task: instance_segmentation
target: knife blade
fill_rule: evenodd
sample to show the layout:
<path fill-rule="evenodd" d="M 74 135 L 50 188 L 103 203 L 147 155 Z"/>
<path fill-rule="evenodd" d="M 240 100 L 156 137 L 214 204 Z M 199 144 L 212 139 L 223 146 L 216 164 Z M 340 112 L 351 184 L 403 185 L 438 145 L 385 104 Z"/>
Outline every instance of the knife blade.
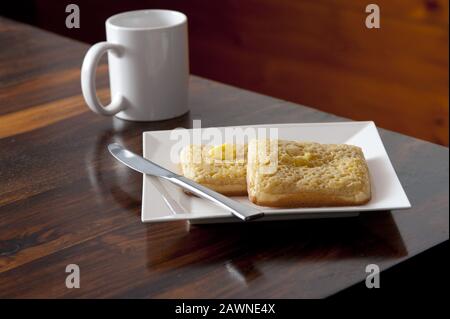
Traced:
<path fill-rule="evenodd" d="M 211 201 L 217 205 L 228 210 L 234 215 L 244 221 L 247 221 L 263 217 L 264 213 L 255 208 L 240 203 L 230 198 L 201 185 L 183 176 L 177 174 L 160 166 L 155 163 L 144 158 L 126 149 L 122 146 L 116 143 L 108 145 L 108 149 L 113 156 L 122 163 L 131 168 L 141 173 L 159 177 L 167 180 L 201 197 Z"/>

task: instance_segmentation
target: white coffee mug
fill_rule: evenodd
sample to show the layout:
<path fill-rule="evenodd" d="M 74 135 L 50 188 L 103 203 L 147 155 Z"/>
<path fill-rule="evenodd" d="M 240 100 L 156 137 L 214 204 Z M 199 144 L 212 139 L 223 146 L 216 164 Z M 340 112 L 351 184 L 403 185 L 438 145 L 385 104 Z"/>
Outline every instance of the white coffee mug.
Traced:
<path fill-rule="evenodd" d="M 104 115 L 113 115 L 122 119 L 136 121 L 153 121 L 167 119 L 179 116 L 188 111 L 188 78 L 189 74 L 187 24 L 187 19 L 185 15 L 179 12 L 167 10 L 139 10 L 117 14 L 107 19 L 106 26 L 107 42 L 101 42 L 94 45 L 89 49 L 84 59 L 81 72 L 81 83 L 83 95 L 87 104 L 92 111 Z M 111 97 L 111 104 L 103 106 L 96 95 L 95 74 L 98 61 L 105 52 L 108 52 L 108 57 Z"/>

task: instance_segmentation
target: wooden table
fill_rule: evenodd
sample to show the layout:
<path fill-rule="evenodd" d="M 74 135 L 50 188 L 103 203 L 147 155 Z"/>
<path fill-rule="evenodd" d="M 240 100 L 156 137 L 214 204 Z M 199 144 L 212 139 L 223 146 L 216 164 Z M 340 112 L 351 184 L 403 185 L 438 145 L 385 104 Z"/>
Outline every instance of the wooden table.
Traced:
<path fill-rule="evenodd" d="M 380 133 L 396 170 L 413 206 L 411 210 L 371 213 L 350 219 L 205 226 L 190 226 L 183 221 L 151 225 L 140 223 L 142 176 L 124 168 L 107 153 L 106 144 L 118 140 L 136 152 L 142 152 L 142 131 L 191 126 L 192 119 L 202 119 L 203 126 L 222 126 L 267 123 L 341 121 L 345 119 L 305 107 L 192 76 L 190 84 L 190 114 L 177 119 L 155 123 L 133 123 L 96 115 L 88 110 L 80 93 L 80 67 L 87 45 L 64 38 L 24 25 L 0 17 L 0 182 L 0 297 L 90 297 L 165 298 L 214 297 L 289 298 L 330 296 L 366 279 L 366 264 L 377 263 L 383 271 L 449 239 L 448 206 L 449 157 L 447 148 L 381 129 Z M 65 284 L 67 264 L 78 264 L 81 272 L 81 289 L 67 289 Z M 104 64 L 98 71 L 100 96 L 108 98 L 107 68 Z"/>

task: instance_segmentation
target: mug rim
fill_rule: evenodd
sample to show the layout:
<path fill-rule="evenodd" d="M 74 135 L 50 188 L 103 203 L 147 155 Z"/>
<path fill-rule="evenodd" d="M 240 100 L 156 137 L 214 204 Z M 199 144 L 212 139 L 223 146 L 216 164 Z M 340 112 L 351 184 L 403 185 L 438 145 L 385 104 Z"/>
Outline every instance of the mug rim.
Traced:
<path fill-rule="evenodd" d="M 187 17 L 184 13 L 177 11 L 173 10 L 161 9 L 144 9 L 142 10 L 135 10 L 122 12 L 114 15 L 108 18 L 105 23 L 107 27 L 115 28 L 115 29 L 131 31 L 150 30 L 155 30 L 168 29 L 176 27 L 185 24 L 187 21 Z M 164 26 L 148 27 L 134 27 L 118 25 L 113 23 L 112 20 L 116 19 L 122 16 L 139 13 L 147 13 L 149 12 L 170 13 L 174 13 L 180 16 L 181 20 L 179 22 Z"/>

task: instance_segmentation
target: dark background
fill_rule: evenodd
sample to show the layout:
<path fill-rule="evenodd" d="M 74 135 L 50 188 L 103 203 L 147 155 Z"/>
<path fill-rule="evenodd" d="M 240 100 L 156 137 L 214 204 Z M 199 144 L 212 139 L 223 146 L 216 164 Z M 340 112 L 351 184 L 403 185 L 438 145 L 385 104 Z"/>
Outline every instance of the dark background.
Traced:
<path fill-rule="evenodd" d="M 219 1 L 197 0 L 126 0 L 68 1 L 32 0 L 12 2 L 2 1 L 0 5 L 1 14 L 82 41 L 92 43 L 105 39 L 104 20 L 113 14 L 129 10 L 149 8 L 173 9 L 184 12 L 188 16 L 189 26 L 191 73 L 320 109 L 357 120 L 374 120 L 379 126 L 448 146 L 448 52 L 448 15 L 449 5 L 447 0 L 376 0 L 381 9 L 381 29 L 366 29 L 365 24 L 365 7 L 371 1 L 353 0 L 223 0 Z M 65 28 L 66 7 L 70 2 L 80 6 L 81 29 L 69 29 Z"/>

